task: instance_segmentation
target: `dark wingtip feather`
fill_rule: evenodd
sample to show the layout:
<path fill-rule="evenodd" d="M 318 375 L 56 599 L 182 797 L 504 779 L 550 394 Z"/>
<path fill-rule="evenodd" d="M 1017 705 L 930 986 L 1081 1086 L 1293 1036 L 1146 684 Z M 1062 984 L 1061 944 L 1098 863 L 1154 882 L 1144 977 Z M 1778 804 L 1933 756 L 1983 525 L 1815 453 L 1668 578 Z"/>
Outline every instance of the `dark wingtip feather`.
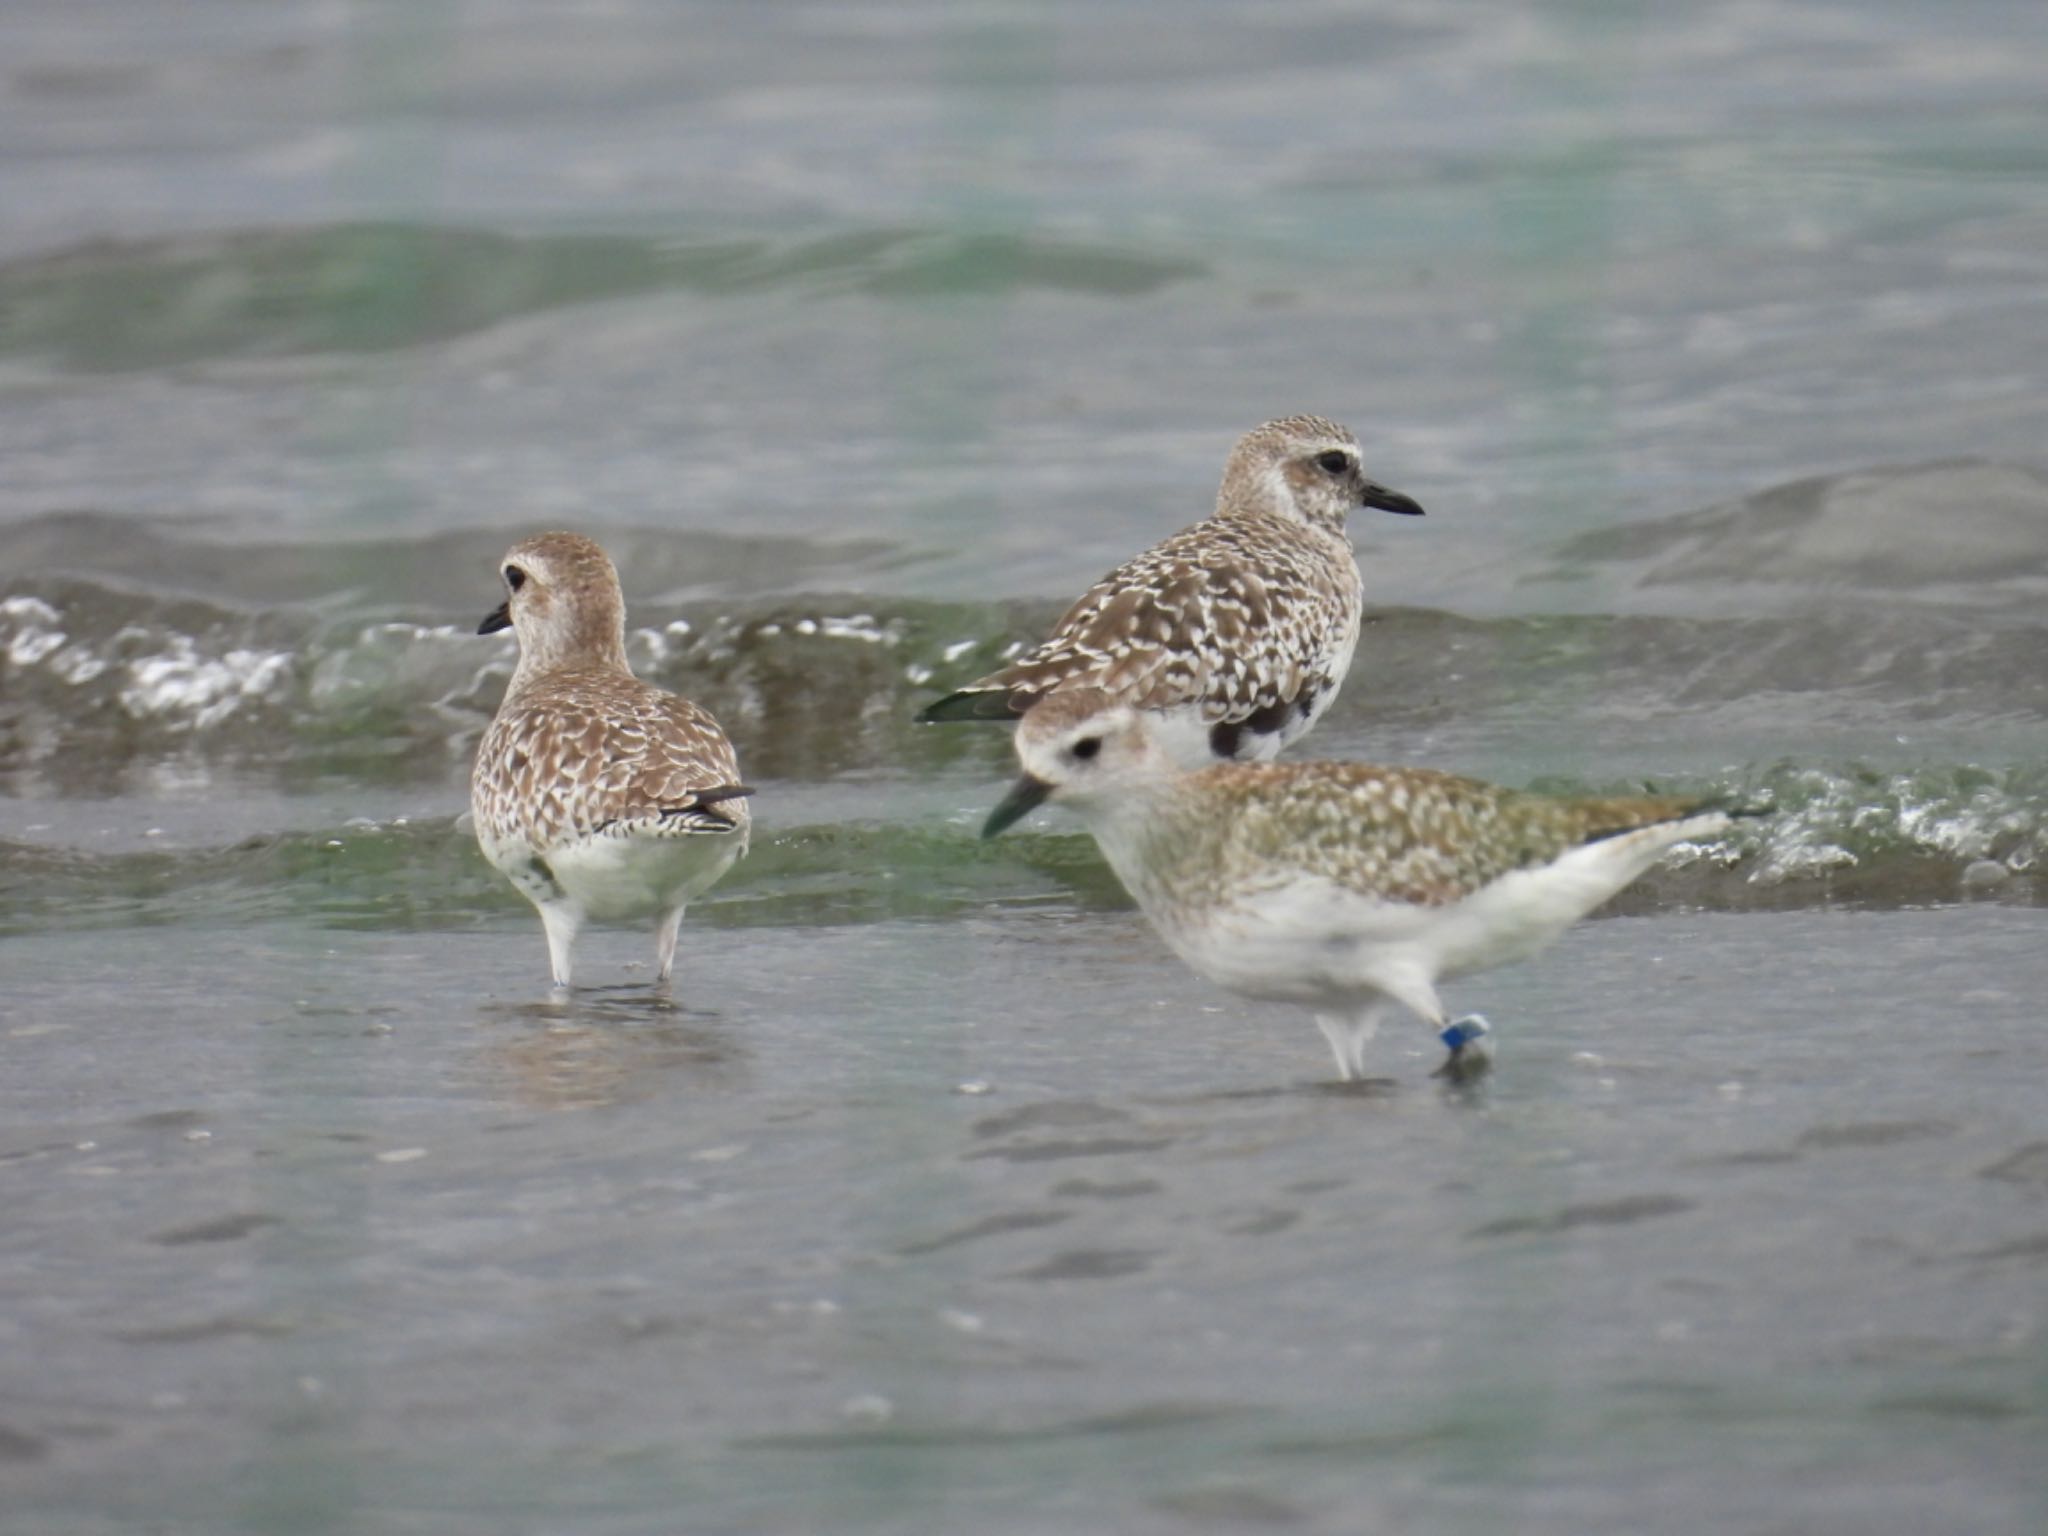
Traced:
<path fill-rule="evenodd" d="M 695 792 L 695 806 L 706 806 L 726 800 L 743 798 L 753 795 L 755 791 L 753 787 L 740 784 L 728 784 L 709 788 Z"/>
<path fill-rule="evenodd" d="M 1023 701 L 1017 700 L 1008 689 L 964 689 L 945 697 L 921 709 L 915 718 L 918 723 L 955 723 L 967 721 L 1014 721 L 1022 711 Z"/>
<path fill-rule="evenodd" d="M 740 800 L 755 793 L 753 787 L 737 784 L 728 784 L 695 791 L 689 804 L 663 807 L 654 812 L 656 819 L 665 824 L 697 825 L 718 830 L 728 830 L 737 827 L 737 820 L 719 808 L 725 802 Z M 600 831 L 613 823 L 598 827 Z"/>
<path fill-rule="evenodd" d="M 1756 818 L 1776 814 L 1777 806 L 1770 804 L 1744 804 L 1729 795 L 1695 800 L 1666 797 L 1650 800 L 1621 800 L 1598 803 L 1621 813 L 1608 825 L 1599 825 L 1582 840 L 1589 844 L 1624 835 L 1650 827 L 1686 821 L 1699 816 L 1717 813 L 1733 818 Z"/>

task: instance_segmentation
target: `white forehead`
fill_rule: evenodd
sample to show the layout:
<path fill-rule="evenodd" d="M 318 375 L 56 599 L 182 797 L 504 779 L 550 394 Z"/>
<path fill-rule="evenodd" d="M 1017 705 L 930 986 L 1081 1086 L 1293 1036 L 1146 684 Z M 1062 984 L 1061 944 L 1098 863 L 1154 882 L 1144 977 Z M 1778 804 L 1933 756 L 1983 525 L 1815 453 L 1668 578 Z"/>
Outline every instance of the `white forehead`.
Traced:
<path fill-rule="evenodd" d="M 1089 713 L 1080 713 L 1060 708 L 1062 701 L 1055 699 L 1050 706 L 1041 706 L 1027 714 L 1018 727 L 1017 746 L 1020 755 L 1061 752 L 1074 743 L 1090 736 L 1108 738 L 1129 732 L 1135 727 L 1142 729 L 1144 717 L 1138 712 L 1121 705 L 1106 707 Z"/>

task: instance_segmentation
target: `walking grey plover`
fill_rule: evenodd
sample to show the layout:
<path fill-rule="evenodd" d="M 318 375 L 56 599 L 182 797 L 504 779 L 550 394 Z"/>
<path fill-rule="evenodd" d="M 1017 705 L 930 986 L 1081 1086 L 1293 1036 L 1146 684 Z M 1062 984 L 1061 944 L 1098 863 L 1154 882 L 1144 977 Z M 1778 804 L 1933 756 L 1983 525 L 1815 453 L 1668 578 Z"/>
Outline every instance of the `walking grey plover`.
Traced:
<path fill-rule="evenodd" d="M 683 910 L 746 851 L 751 820 L 732 745 L 708 711 L 633 676 L 624 653 L 624 610 L 616 569 L 600 547 L 580 535 L 555 531 L 515 543 L 500 565 L 508 598 L 479 625 L 479 635 L 515 628 L 520 656 L 503 701 L 481 744 L 471 783 L 475 831 L 483 854 L 536 906 L 544 924 L 556 986 L 571 985 L 573 945 L 584 921 L 655 917 L 658 978 L 669 978 Z"/>
<path fill-rule="evenodd" d="M 917 718 L 927 723 L 978 720 L 1012 721 L 1061 691 L 1086 687 L 1162 716 L 1161 742 L 1181 765 L 1270 758 L 1309 730 L 1333 700 L 1346 677 L 1361 621 L 1362 579 L 1346 531 L 1347 514 L 1359 506 L 1418 516 L 1424 510 L 1412 498 L 1367 479 L 1352 432 L 1323 418 L 1299 416 L 1269 422 L 1240 438 L 1226 463 L 1215 513 L 1113 570 L 1074 602 L 1048 639 L 1017 660 L 923 709 Z"/>
<path fill-rule="evenodd" d="M 1098 693 L 1057 694 L 1024 716 L 1015 743 L 1025 774 L 989 818 L 983 834 L 992 837 L 1048 797 L 1078 811 L 1126 888 L 1178 956 L 1203 977 L 1244 996 L 1304 1003 L 1313 1011 L 1345 1080 L 1363 1074 L 1365 1046 L 1392 1005 L 1402 1005 L 1436 1028 L 1451 1053 L 1444 1070 L 1458 1076 L 1486 1065 L 1485 1022 L 1475 1017 L 1447 1025 L 1436 982 L 1527 956 L 1638 877 L 1676 842 L 1715 835 L 1755 810 L 1684 797 L 1559 798 L 1521 792 L 1429 770 L 1326 761 L 1176 768 L 1150 716 Z"/>

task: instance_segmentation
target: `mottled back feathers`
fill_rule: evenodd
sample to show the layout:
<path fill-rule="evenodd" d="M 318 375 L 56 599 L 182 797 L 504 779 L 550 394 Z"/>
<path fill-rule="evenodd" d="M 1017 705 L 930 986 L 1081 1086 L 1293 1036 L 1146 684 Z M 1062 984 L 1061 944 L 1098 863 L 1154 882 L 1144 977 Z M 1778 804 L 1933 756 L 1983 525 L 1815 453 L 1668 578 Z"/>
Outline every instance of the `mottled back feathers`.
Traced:
<path fill-rule="evenodd" d="M 479 749 L 473 800 L 479 834 L 497 841 L 519 838 L 543 854 L 562 843 L 598 834 L 664 836 L 745 830 L 749 819 L 734 751 L 712 716 L 691 702 L 611 669 L 567 667 L 554 670 L 509 693 Z"/>
<path fill-rule="evenodd" d="M 1345 762 L 1216 765 L 1162 790 L 1143 836 L 1148 862 L 1184 895 L 1206 888 L 1214 898 L 1230 885 L 1277 875 L 1318 877 L 1363 896 L 1428 908 L 1462 900 L 1511 872 L 1548 865 L 1576 847 L 1629 831 L 1680 820 L 1712 808 L 1694 797 L 1564 799 L 1519 791 L 1432 770 Z"/>
<path fill-rule="evenodd" d="M 971 719 L 1019 715 L 1057 688 L 1083 685 L 1101 688 L 1141 708 L 1194 707 L 1206 723 L 1235 720 L 1296 699 L 1311 679 L 1334 688 L 1333 673 L 1355 644 L 1361 599 L 1359 577 L 1348 544 L 1264 519 L 1214 518 L 1193 526 L 1112 571 L 1080 597 L 1059 620 L 1049 638 L 1022 658 L 951 697 L 971 703 Z M 959 718 L 950 699 L 925 712 L 928 719 Z"/>
<path fill-rule="evenodd" d="M 623 650 L 624 609 L 614 568 L 600 547 L 576 534 L 550 533 L 523 540 L 509 551 L 500 567 L 508 592 L 506 605 L 485 622 L 488 630 L 510 623 L 519 631 L 520 658 L 504 699 L 480 746 L 472 781 L 472 804 L 479 838 L 486 848 L 541 854 L 596 836 L 662 838 L 747 831 L 749 816 L 733 747 L 708 711 L 631 675 Z"/>

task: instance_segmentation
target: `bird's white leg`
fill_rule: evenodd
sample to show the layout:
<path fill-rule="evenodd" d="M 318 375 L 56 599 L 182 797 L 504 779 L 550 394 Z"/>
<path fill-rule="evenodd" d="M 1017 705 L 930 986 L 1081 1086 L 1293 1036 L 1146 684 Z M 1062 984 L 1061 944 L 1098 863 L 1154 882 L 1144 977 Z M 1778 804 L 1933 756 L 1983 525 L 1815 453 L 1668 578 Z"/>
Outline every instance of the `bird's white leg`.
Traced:
<path fill-rule="evenodd" d="M 1365 1077 L 1365 1049 L 1376 1036 L 1380 1021 L 1385 1011 L 1385 1003 L 1376 1000 L 1363 1006 L 1354 1014 L 1349 1033 L 1349 1040 L 1353 1075 L 1358 1078 Z"/>
<path fill-rule="evenodd" d="M 1318 1026 L 1327 1041 L 1338 1069 L 1340 1081 L 1352 1081 L 1351 1055 L 1349 1047 L 1349 1019 L 1342 1015 L 1317 1013 L 1315 1017 Z"/>
<path fill-rule="evenodd" d="M 656 931 L 657 981 L 668 981 L 671 975 L 680 926 L 685 910 L 684 906 L 678 906 L 662 916 Z"/>
<path fill-rule="evenodd" d="M 1443 1007 L 1436 993 L 1432 978 L 1419 971 L 1406 971 L 1389 974 L 1375 974 L 1373 981 L 1387 997 L 1418 1015 L 1434 1031 L 1442 1031 L 1446 1022 Z"/>
<path fill-rule="evenodd" d="M 1381 1000 L 1376 999 L 1356 1006 L 1346 1013 L 1316 1014 L 1317 1022 L 1330 1046 L 1339 1069 L 1341 1081 L 1361 1080 L 1365 1075 L 1365 1049 L 1376 1035 L 1386 1005 Z"/>
<path fill-rule="evenodd" d="M 581 912 L 569 902 L 550 902 L 538 904 L 548 943 L 554 984 L 561 988 L 569 988 L 572 977 L 572 951 L 582 923 Z"/>

